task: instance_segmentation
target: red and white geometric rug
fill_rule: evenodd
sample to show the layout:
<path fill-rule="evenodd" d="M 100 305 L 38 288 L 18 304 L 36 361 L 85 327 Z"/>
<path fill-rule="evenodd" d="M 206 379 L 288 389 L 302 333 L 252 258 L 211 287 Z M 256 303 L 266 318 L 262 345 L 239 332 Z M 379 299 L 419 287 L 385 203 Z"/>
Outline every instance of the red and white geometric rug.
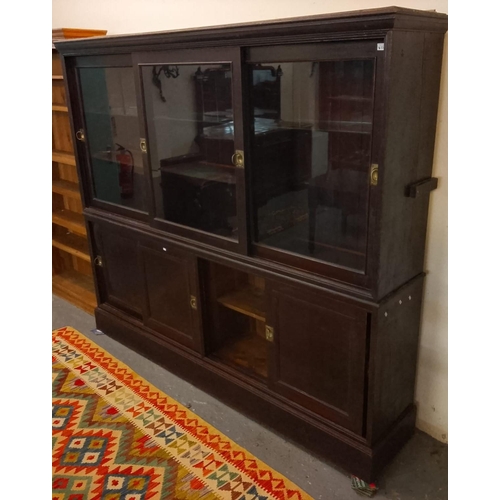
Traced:
<path fill-rule="evenodd" d="M 53 406 L 52 415 L 53 437 L 53 500 L 144 500 L 149 499 L 202 500 L 313 500 L 305 492 L 242 448 L 176 401 L 149 383 L 82 334 L 68 326 L 53 332 Z"/>

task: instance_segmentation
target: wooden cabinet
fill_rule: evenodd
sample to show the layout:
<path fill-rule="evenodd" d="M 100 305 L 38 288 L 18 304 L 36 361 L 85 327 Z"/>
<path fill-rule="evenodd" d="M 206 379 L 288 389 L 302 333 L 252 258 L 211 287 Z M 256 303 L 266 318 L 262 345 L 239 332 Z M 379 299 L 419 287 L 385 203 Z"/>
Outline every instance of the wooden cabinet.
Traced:
<path fill-rule="evenodd" d="M 70 94 L 75 146 L 84 196 L 83 217 L 93 232 L 90 256 L 98 287 L 97 325 L 102 330 L 220 398 L 365 479 L 373 479 L 411 436 L 415 423 L 414 386 L 420 322 L 424 254 L 429 194 L 436 186 L 432 165 L 442 54 L 447 15 L 391 7 L 369 11 L 227 27 L 60 42 Z"/>

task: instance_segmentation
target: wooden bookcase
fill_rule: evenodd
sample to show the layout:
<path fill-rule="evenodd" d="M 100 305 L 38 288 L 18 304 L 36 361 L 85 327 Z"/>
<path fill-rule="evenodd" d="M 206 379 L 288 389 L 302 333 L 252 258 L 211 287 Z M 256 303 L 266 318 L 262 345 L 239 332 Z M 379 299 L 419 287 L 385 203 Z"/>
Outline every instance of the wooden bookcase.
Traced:
<path fill-rule="evenodd" d="M 88 312 L 92 313 L 97 304 L 95 295 L 85 223 L 82 213 L 82 204 L 70 125 L 69 112 L 61 59 L 53 45 L 52 52 L 52 220 L 52 250 L 53 274 L 52 283 L 53 293 L 69 301 Z M 106 30 L 88 30 L 63 28 L 52 31 L 53 40 L 99 36 L 106 35 Z"/>
<path fill-rule="evenodd" d="M 93 269 L 99 301 L 95 312 L 97 328 L 216 397 L 365 480 L 372 482 L 413 433 L 416 416 L 414 396 L 424 276 L 424 254 L 430 193 L 438 185 L 432 169 L 444 37 L 447 30 L 447 15 L 388 6 L 372 10 L 223 27 L 56 42 L 65 64 L 78 165 L 85 205 L 83 215 L 91 242 L 89 263 L 73 253 L 70 257 Z M 57 215 L 77 239 L 83 218 L 68 196 Z"/>

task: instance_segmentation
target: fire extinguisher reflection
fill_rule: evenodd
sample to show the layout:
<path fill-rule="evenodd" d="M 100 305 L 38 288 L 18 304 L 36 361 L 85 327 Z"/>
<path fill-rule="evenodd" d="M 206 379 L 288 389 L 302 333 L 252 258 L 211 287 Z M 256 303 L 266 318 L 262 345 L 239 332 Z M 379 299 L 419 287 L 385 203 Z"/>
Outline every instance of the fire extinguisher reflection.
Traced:
<path fill-rule="evenodd" d="M 134 189 L 133 181 L 134 173 L 134 160 L 131 151 L 116 143 L 117 148 L 116 153 L 116 160 L 119 164 L 119 178 L 120 194 L 121 198 L 129 198 L 133 197 Z"/>

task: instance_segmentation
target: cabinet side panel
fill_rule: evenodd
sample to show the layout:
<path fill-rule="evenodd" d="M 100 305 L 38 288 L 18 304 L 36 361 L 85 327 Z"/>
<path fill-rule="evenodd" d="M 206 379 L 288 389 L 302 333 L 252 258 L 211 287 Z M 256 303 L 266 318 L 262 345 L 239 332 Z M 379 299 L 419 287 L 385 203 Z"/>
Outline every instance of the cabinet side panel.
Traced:
<path fill-rule="evenodd" d="M 437 116 L 440 92 L 441 70 L 442 66 L 443 54 L 444 34 L 425 33 L 424 38 L 424 52 L 422 86 L 422 104 L 421 109 L 417 174 L 422 178 L 431 175 L 432 169 L 437 122 Z"/>
<path fill-rule="evenodd" d="M 371 351 L 372 364 L 369 379 L 369 394 L 371 394 L 367 438 L 371 442 L 375 442 L 390 430 L 399 418 L 413 405 L 418 348 L 423 282 L 423 275 L 402 288 L 381 304 L 378 313 L 373 316 Z"/>
<path fill-rule="evenodd" d="M 443 42 L 443 35 L 409 32 L 392 32 L 390 36 L 389 51 L 386 145 L 380 175 L 382 197 L 379 275 L 377 297 L 383 297 L 423 271 L 424 255 L 429 198 L 429 194 L 411 198 L 405 196 L 405 186 L 431 176 L 438 104 Z"/>

